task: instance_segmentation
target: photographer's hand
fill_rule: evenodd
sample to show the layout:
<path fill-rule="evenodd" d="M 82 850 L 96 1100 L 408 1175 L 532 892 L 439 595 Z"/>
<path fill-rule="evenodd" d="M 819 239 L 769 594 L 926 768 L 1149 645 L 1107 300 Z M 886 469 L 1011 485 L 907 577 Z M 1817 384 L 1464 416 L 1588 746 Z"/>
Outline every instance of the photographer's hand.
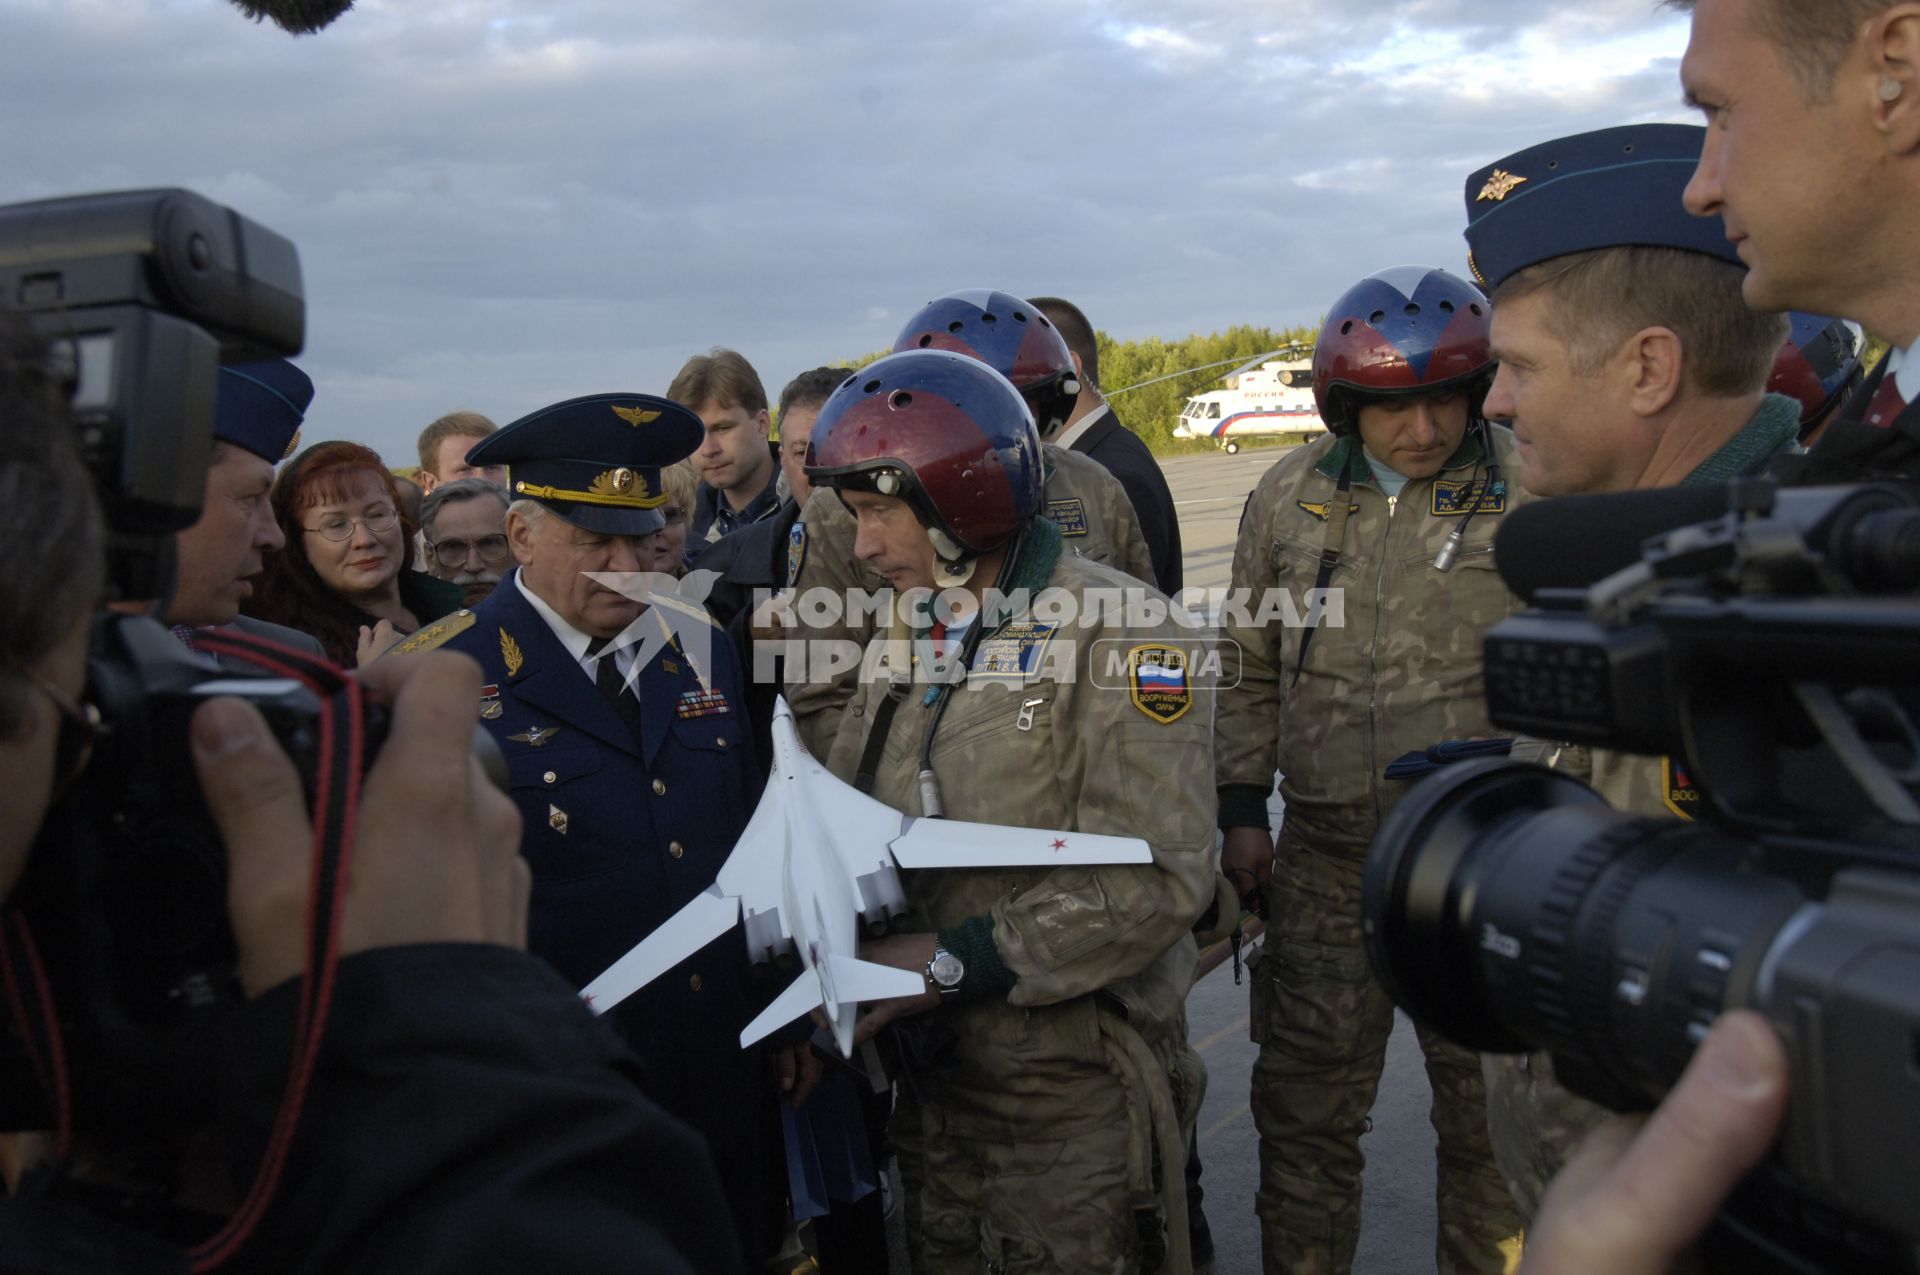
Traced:
<path fill-rule="evenodd" d="M 1526 1238 L 1523 1275 L 1629 1275 L 1667 1271 L 1703 1232 L 1728 1193 L 1765 1155 L 1784 1117 L 1788 1090 L 1787 1064 L 1783 1049 L 1765 1019 L 1747 1010 L 1724 1014 L 1696 1053 L 1677 1085 L 1651 1116 L 1618 1118 L 1594 1131 L 1555 1179 Z"/>
<path fill-rule="evenodd" d="M 518 853 L 522 830 L 515 805 L 489 783 L 471 754 L 474 712 L 480 689 L 479 667 L 463 656 L 435 653 L 381 664 L 358 675 L 390 704 L 391 730 L 363 788 L 340 936 L 341 956 L 388 945 L 477 941 L 524 947 L 529 871 Z M 248 995 L 256 995 L 302 972 L 313 834 L 298 774 L 257 711 L 238 699 L 214 699 L 195 712 L 191 737 L 203 790 L 229 853 L 229 910 L 240 953 L 239 972 Z"/>

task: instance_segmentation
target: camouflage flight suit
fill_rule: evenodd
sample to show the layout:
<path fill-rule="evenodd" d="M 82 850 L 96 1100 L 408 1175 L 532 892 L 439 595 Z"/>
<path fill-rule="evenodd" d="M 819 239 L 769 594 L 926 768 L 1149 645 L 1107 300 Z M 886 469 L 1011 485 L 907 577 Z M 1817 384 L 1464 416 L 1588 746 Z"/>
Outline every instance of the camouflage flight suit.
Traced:
<path fill-rule="evenodd" d="M 1492 564 L 1491 543 L 1503 512 L 1523 499 L 1511 434 L 1487 428 L 1505 490 L 1492 490 L 1481 435 L 1471 431 L 1438 475 L 1408 482 L 1392 500 L 1376 483 L 1356 440 L 1327 438 L 1296 450 L 1269 470 L 1249 500 L 1240 529 L 1231 582 L 1256 610 L 1267 590 L 1285 591 L 1303 614 L 1316 582 L 1342 467 L 1353 450 L 1354 474 L 1339 562 L 1328 587 L 1344 591 L 1344 629 L 1323 625 L 1308 643 L 1304 671 L 1294 682 L 1304 631 L 1278 618 L 1227 614 L 1216 745 L 1222 827 L 1266 826 L 1265 799 L 1277 767 L 1285 806 L 1270 889 L 1268 933 L 1251 981 L 1251 1036 L 1259 1046 L 1251 1102 L 1262 1142 L 1258 1203 L 1266 1271 L 1339 1275 L 1349 1269 L 1359 1232 L 1363 1157 L 1358 1146 L 1374 1098 L 1392 1025 L 1392 1005 L 1371 974 L 1361 933 L 1359 899 L 1365 854 L 1382 819 L 1407 787 L 1381 773 L 1399 755 L 1450 738 L 1491 736 L 1482 693 L 1482 637 L 1514 604 Z M 1475 1055 L 1422 1030 L 1438 1147 L 1439 1269 L 1444 1273 L 1501 1270 L 1520 1224 L 1487 1146 L 1482 1071 Z M 1444 573 L 1433 566 L 1442 545 L 1478 500 L 1456 562 Z"/>
<path fill-rule="evenodd" d="M 1557 1082 L 1549 1053 L 1540 1050 L 1528 1055 L 1484 1055 L 1490 1135 L 1496 1159 L 1524 1219 L 1531 1221 L 1550 1182 L 1587 1133 L 1612 1115 L 1607 1109 L 1567 1091 Z M 1516 742 L 1513 759 L 1540 762 L 1587 782 L 1615 809 L 1644 816 L 1695 818 L 1703 797 L 1687 774 L 1684 759 L 1653 757 L 1525 739 Z M 1797 451 L 1795 403 L 1769 393 L 1740 433 L 1682 481 L 1682 485 L 1715 484 L 1766 472 L 1775 457 Z"/>
<path fill-rule="evenodd" d="M 974 989 L 920 1017 L 946 1041 L 941 1059 L 905 1078 L 893 1128 L 901 1153 L 910 1254 L 919 1273 L 1139 1272 L 1155 1246 L 1168 1253 L 1161 1270 L 1187 1271 L 1181 1163 L 1204 1083 L 1182 1048 L 1179 1021 L 1198 952 L 1188 929 L 1212 897 L 1217 862 L 1212 825 L 1211 679 L 1195 668 L 1173 682 L 1140 683 L 1128 659 L 1195 649 L 1195 632 L 1167 623 L 1129 625 L 1114 615 L 1049 616 L 1029 610 L 985 631 L 964 682 L 952 689 L 935 731 L 931 761 L 948 818 L 1146 839 L 1153 852 L 1151 865 L 903 872 L 910 911 L 894 924 L 898 932 L 936 931 L 966 962 Z M 915 648 L 898 623 L 868 651 L 878 662 L 840 719 L 827 766 L 843 780 L 855 777 L 893 680 L 925 669 L 926 643 Z M 927 681 L 904 683 L 874 769 L 873 797 L 911 814 L 923 812 L 917 773 L 936 711 Z M 1090 591 L 1140 588 L 1119 570 L 1063 553 L 1053 524 L 1035 518 L 1014 573 L 1014 587 L 1057 589 L 1079 600 Z"/>
<path fill-rule="evenodd" d="M 1052 444 L 1042 444 L 1048 470 L 1043 511 L 1060 531 L 1066 555 L 1109 564 L 1150 585 L 1155 580 L 1150 555 L 1131 502 L 1118 480 L 1098 461 Z M 822 588 L 841 598 L 854 589 L 877 595 L 886 583 L 854 558 L 855 522 L 834 491 L 816 489 L 804 512 L 804 550 L 794 583 L 796 594 Z M 825 676 L 789 661 L 789 679 L 785 693 L 804 744 L 818 755 L 824 755 L 837 730 L 840 712 L 854 696 L 855 672 Z M 862 648 L 873 638 L 876 627 L 869 623 L 806 624 L 803 612 L 786 634 L 789 640 L 850 643 L 850 649 Z"/>

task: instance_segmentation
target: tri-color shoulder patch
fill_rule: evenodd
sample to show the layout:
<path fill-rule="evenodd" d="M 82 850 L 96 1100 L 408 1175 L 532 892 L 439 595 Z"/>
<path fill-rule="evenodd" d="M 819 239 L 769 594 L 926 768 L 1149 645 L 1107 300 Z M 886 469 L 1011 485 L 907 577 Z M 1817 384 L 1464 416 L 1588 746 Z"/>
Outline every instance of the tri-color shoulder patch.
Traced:
<path fill-rule="evenodd" d="M 785 586 L 791 588 L 796 582 L 804 566 L 807 546 L 807 534 L 805 522 L 796 520 L 789 533 Z"/>
<path fill-rule="evenodd" d="M 1171 645 L 1147 644 L 1130 648 L 1127 659 L 1128 688 L 1133 705 L 1151 719 L 1162 724 L 1171 724 L 1192 708 L 1193 700 L 1186 653 Z"/>
<path fill-rule="evenodd" d="M 1079 498 L 1048 499 L 1043 515 L 1056 526 L 1063 537 L 1086 537 L 1089 533 L 1089 522 L 1083 501 Z"/>
<path fill-rule="evenodd" d="M 1464 480 L 1436 479 L 1432 491 L 1431 514 L 1442 517 L 1461 517 L 1471 514 L 1497 515 L 1506 512 L 1506 496 L 1504 484 L 1491 487 L 1485 477 Z"/>
<path fill-rule="evenodd" d="M 1689 820 L 1696 819 L 1703 800 L 1702 792 L 1693 782 L 1684 764 L 1667 755 L 1661 759 L 1661 800 L 1672 813 Z"/>
<path fill-rule="evenodd" d="M 476 624 L 476 615 L 470 609 L 461 609 L 421 629 L 388 649 L 378 658 L 424 652 L 435 649 Z"/>

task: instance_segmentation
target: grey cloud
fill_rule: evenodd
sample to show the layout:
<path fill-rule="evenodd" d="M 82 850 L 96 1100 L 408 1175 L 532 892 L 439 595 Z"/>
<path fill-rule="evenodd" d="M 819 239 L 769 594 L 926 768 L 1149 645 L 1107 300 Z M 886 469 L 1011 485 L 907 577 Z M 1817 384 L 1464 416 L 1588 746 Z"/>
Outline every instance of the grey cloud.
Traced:
<path fill-rule="evenodd" d="M 798 369 L 884 347 L 902 316 L 952 287 L 991 286 L 1075 296 L 1101 326 L 1122 336 L 1311 321 L 1357 274 L 1406 259 L 1463 267 L 1461 184 L 1473 167 L 1550 135 L 1645 117 L 1681 118 L 1674 78 L 1681 29 L 1646 0 L 1405 0 L 1359 6 L 1327 0 L 991 0 L 968 7 L 862 2 L 824 8 L 774 0 L 672 5 L 364 0 L 321 35 L 296 41 L 240 19 L 224 1 L 77 0 L 61 5 L 0 0 L 0 45 L 20 51 L 0 89 L 12 130 L 0 200 L 141 184 L 186 184 L 231 204 L 300 244 L 311 305 L 308 366 L 320 388 L 306 437 L 360 437 L 404 465 L 419 425 L 457 405 L 507 420 L 546 401 L 599 389 L 662 389 L 685 355 L 718 343 L 740 347 L 774 390 Z M 1586 44 L 1641 30 L 1671 31 L 1664 59 L 1601 85 L 1499 86 L 1515 52 L 1554 34 Z M 1428 47 L 1471 50 L 1436 70 Z"/>

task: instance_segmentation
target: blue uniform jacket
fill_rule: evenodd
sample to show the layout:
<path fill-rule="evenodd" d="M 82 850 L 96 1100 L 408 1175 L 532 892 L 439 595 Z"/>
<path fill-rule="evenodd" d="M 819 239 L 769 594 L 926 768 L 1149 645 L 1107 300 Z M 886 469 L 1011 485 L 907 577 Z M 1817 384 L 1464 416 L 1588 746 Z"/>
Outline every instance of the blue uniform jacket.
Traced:
<path fill-rule="evenodd" d="M 656 653 L 636 679 L 644 724 L 640 741 L 510 579 L 475 610 L 476 622 L 444 644 L 479 661 L 487 686 L 477 710 L 501 749 L 524 827 L 523 852 L 533 876 L 528 947 L 576 987 L 584 985 L 713 882 L 749 817 L 760 783 L 737 657 L 724 632 L 711 626 L 706 685 L 678 642 Z M 742 1050 L 738 1035 L 767 997 L 751 994 L 744 938 L 737 926 L 607 1014 L 639 1056 L 650 1096 L 704 1135 L 714 1155 L 751 1263 L 763 1214 L 761 1192 L 775 1166 L 766 1154 L 767 1122 L 774 1119 L 774 1098 L 761 1049 Z"/>

